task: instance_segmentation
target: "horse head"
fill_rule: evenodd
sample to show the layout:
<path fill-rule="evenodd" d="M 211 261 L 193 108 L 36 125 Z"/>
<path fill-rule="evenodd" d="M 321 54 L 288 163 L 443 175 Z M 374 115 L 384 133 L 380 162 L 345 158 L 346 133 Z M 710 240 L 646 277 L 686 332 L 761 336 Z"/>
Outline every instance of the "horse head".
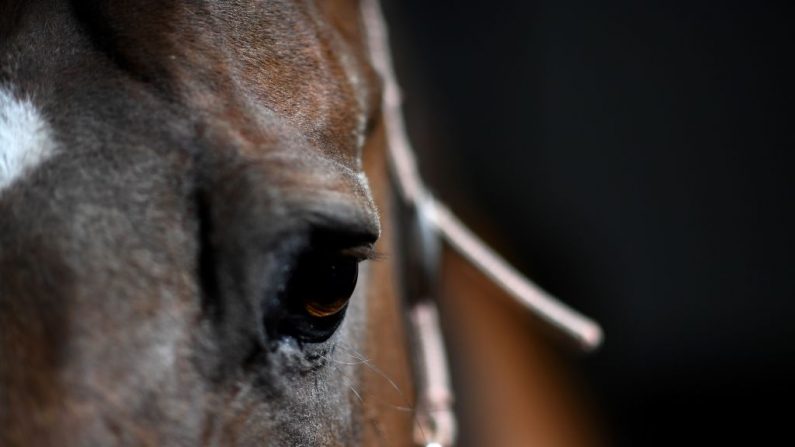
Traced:
<path fill-rule="evenodd" d="M 375 357 L 408 400 L 412 394 L 399 309 L 390 268 L 371 262 L 382 227 L 376 205 L 388 216 L 380 78 L 372 67 L 359 1 L 238 0 L 229 2 L 157 1 L 1 1 L 0 7 L 0 445 L 335 445 L 408 443 L 412 417 L 374 403 L 387 379 L 361 371 Z M 361 393 L 376 397 L 362 402 Z"/>
<path fill-rule="evenodd" d="M 428 192 L 421 181 L 400 115 L 400 102 L 377 0 L 236 0 L 227 2 L 70 0 L 0 0 L 0 446 L 185 445 L 452 445 L 457 434 L 446 357 L 435 307 L 447 313 L 451 335 L 467 344 L 463 389 L 468 387 L 464 434 L 496 446 L 539 441 L 540 423 L 557 433 L 567 433 L 571 420 L 547 411 L 527 398 L 551 387 L 538 371 L 553 372 L 548 357 L 526 356 L 526 320 L 516 320 L 517 308 L 531 311 L 590 350 L 602 339 L 598 325 L 550 297 L 503 260 Z M 496 285 L 514 299 L 510 304 L 472 299 Z M 473 276 L 453 251 L 486 275 Z M 478 395 L 471 384 L 502 384 Z"/>

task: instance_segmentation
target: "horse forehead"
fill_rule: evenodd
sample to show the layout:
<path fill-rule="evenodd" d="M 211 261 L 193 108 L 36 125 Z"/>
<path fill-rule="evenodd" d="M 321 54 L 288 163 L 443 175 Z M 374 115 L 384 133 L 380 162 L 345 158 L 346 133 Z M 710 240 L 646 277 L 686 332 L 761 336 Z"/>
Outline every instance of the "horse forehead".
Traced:
<path fill-rule="evenodd" d="M 178 95 L 192 110 L 200 111 L 208 120 L 226 126 L 220 133 L 231 133 L 239 147 L 251 146 L 255 151 L 263 146 L 263 138 L 286 133 L 299 134 L 320 150 L 350 164 L 360 155 L 368 118 L 378 106 L 378 77 L 369 65 L 353 1 L 248 1 L 196 3 L 178 0 L 156 4 L 144 11 L 134 5 L 97 1 L 93 7 L 84 7 L 96 30 L 116 37 L 111 49 L 126 66 L 145 79 L 155 79 L 166 84 L 166 89 Z"/>

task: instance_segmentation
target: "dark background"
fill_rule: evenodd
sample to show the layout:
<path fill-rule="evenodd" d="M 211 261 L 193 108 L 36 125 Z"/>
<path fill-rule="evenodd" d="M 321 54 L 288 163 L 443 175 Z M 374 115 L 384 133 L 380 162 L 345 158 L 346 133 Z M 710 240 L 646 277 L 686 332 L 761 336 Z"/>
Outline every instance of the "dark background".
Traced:
<path fill-rule="evenodd" d="M 538 283 L 603 324 L 607 335 L 605 347 L 593 356 L 572 358 L 601 417 L 610 444 L 620 446 L 725 445 L 766 443 L 780 435 L 790 438 L 795 371 L 795 184 L 793 177 L 795 138 L 795 50 L 795 15 L 790 2 L 618 1 L 566 0 L 482 2 L 460 1 L 393 0 L 387 2 L 400 78 L 406 89 L 408 123 L 429 183 L 467 221 L 480 230 Z"/>

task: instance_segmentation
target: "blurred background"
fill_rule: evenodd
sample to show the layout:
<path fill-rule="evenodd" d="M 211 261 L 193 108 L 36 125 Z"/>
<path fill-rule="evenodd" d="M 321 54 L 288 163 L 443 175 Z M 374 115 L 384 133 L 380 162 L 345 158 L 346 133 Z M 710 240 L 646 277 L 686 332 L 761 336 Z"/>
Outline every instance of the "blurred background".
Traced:
<path fill-rule="evenodd" d="M 618 446 L 731 445 L 788 439 L 795 385 L 795 155 L 795 63 L 795 16 L 791 2 L 760 2 L 536 0 L 431 2 L 422 0 L 390 0 L 384 5 L 391 25 L 398 74 L 405 89 L 405 112 L 424 175 L 441 198 L 530 277 L 567 303 L 600 321 L 608 334 L 603 349 L 588 357 L 560 348 L 605 444 Z"/>

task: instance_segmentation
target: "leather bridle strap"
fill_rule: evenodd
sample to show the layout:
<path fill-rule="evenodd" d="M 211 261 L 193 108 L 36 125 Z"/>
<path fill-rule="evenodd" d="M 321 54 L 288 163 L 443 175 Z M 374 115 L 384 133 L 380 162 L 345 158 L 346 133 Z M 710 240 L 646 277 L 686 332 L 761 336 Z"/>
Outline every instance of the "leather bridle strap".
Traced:
<path fill-rule="evenodd" d="M 435 291 L 435 276 L 438 270 L 440 237 L 504 290 L 525 308 L 577 342 L 586 352 L 596 348 L 602 343 L 603 333 L 598 324 L 567 306 L 544 291 L 516 270 L 464 225 L 451 211 L 432 196 L 421 180 L 413 150 L 408 139 L 403 120 L 401 95 L 392 64 L 386 23 L 378 0 L 362 0 L 362 6 L 372 63 L 383 79 L 384 87 L 382 110 L 387 141 L 389 162 L 403 211 L 403 237 L 411 239 L 404 244 L 408 251 L 407 262 L 403 267 L 410 281 L 409 290 L 409 316 L 414 333 L 415 369 L 418 396 L 415 412 L 419 428 L 415 434 L 416 444 L 437 447 L 454 445 L 456 432 L 455 420 L 452 408 L 453 395 L 449 383 L 449 372 L 434 299 Z"/>

